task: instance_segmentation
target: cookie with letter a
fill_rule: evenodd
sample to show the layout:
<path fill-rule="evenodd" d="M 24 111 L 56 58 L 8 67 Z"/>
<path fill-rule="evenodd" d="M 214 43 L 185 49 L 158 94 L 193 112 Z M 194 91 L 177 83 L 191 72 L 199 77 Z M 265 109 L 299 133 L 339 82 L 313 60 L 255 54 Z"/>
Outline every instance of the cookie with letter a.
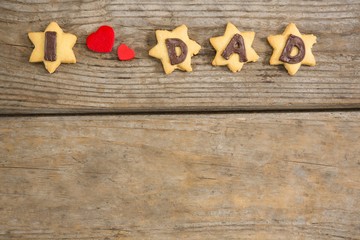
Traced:
<path fill-rule="evenodd" d="M 220 66 L 227 65 L 229 69 L 233 72 L 237 72 L 241 70 L 244 64 L 248 62 L 255 62 L 260 58 L 252 47 L 252 45 L 255 36 L 255 32 L 240 32 L 230 21 L 227 25 L 224 35 L 222 36 L 210 38 L 210 42 L 217 52 L 215 57 L 212 63 L 215 66 Z"/>

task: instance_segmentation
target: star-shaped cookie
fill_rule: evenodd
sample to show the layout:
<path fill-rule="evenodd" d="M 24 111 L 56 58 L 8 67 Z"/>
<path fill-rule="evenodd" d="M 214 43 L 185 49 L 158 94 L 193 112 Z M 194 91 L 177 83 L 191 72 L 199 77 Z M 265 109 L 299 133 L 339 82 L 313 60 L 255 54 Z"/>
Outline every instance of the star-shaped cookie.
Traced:
<path fill-rule="evenodd" d="M 268 37 L 268 41 L 273 48 L 273 53 L 270 59 L 270 65 L 278 65 L 283 64 L 287 70 L 290 75 L 295 75 L 299 68 L 303 65 L 315 66 L 316 64 L 315 58 L 311 50 L 313 45 L 316 43 L 316 36 L 312 35 L 302 35 L 294 23 L 290 23 L 286 28 L 282 35 L 271 35 Z"/>
<path fill-rule="evenodd" d="M 63 31 L 56 22 L 51 22 L 45 30 L 44 32 L 32 32 L 28 33 L 29 38 L 35 47 L 30 57 L 29 62 L 44 62 L 45 67 L 49 73 L 53 73 L 61 63 L 76 63 L 75 55 L 72 49 L 76 42 L 77 38 L 75 35 L 63 32 Z"/>
<path fill-rule="evenodd" d="M 184 24 L 171 31 L 163 30 L 156 30 L 157 45 L 152 48 L 149 52 L 150 56 L 160 59 L 163 65 L 164 70 L 166 74 L 172 73 L 175 69 L 179 69 L 184 71 L 191 72 L 192 71 L 191 62 L 191 57 L 199 52 L 201 48 L 199 44 L 189 38 L 188 33 L 188 28 Z"/>
<path fill-rule="evenodd" d="M 252 45 L 255 36 L 255 32 L 240 32 L 230 21 L 227 25 L 224 35 L 222 36 L 210 38 L 210 42 L 217 52 L 215 57 L 211 63 L 215 66 L 222 66 L 227 65 L 229 69 L 233 72 L 237 72 L 241 70 L 245 62 L 255 62 L 260 58 L 252 47 Z"/>

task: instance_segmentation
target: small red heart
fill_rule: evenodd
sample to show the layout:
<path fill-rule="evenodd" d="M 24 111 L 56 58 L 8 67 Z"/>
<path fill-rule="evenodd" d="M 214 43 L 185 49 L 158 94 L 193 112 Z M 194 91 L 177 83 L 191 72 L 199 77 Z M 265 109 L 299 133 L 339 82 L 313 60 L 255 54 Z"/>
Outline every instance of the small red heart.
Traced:
<path fill-rule="evenodd" d="M 124 61 L 130 60 L 134 58 L 135 57 L 135 53 L 133 49 L 129 48 L 126 44 L 122 44 L 119 46 L 117 51 L 119 60 Z"/>
<path fill-rule="evenodd" d="M 111 52 L 113 47 L 115 38 L 115 34 L 113 28 L 109 26 L 103 26 L 99 27 L 97 31 L 92 33 L 87 37 L 86 42 L 88 48 L 93 51 L 102 53 Z"/>

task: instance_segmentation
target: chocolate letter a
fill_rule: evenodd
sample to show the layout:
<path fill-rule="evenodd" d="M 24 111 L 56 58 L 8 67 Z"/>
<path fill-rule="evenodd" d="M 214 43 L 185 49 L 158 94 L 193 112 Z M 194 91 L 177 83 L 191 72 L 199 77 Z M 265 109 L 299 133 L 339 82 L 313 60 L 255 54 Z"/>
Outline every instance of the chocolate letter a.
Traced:
<path fill-rule="evenodd" d="M 239 34 L 235 34 L 223 52 L 221 56 L 227 60 L 228 60 L 233 53 L 237 53 L 238 54 L 240 58 L 240 62 L 247 62 L 248 60 L 246 56 L 246 51 L 243 37 Z"/>

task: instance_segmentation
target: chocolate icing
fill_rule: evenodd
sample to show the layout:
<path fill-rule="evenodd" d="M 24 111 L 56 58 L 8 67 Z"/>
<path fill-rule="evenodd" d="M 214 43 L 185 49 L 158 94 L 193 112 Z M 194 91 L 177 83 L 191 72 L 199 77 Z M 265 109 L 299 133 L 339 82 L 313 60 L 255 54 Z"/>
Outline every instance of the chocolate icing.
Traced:
<path fill-rule="evenodd" d="M 294 64 L 299 63 L 304 59 L 305 55 L 305 46 L 303 41 L 301 38 L 294 35 L 290 34 L 279 60 L 285 62 L 285 63 Z M 298 52 L 295 56 L 291 56 L 291 52 L 294 46 L 298 48 Z"/>
<path fill-rule="evenodd" d="M 44 59 L 47 61 L 56 61 L 56 53 L 57 37 L 57 33 L 52 31 L 49 31 L 45 32 L 45 47 Z"/>
<path fill-rule="evenodd" d="M 169 38 L 165 40 L 166 47 L 167 47 L 169 57 L 171 65 L 175 65 L 183 62 L 185 59 L 187 55 L 188 51 L 187 45 L 180 39 L 176 38 Z M 176 47 L 179 47 L 181 50 L 181 54 L 178 56 L 176 52 Z"/>
<path fill-rule="evenodd" d="M 243 37 L 239 34 L 235 34 L 223 52 L 221 56 L 227 60 L 228 60 L 233 53 L 237 53 L 238 54 L 240 58 L 240 62 L 247 62 L 248 60 L 246 56 L 246 51 Z"/>

